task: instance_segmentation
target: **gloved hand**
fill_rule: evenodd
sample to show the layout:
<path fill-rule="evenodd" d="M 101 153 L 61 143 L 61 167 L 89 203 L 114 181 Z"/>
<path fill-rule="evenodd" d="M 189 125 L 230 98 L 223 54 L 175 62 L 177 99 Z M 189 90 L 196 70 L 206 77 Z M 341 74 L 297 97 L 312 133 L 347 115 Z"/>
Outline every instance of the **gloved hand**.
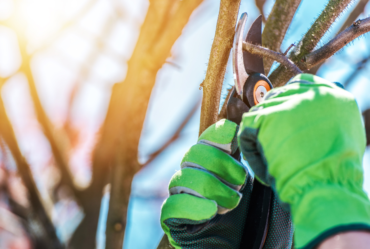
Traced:
<path fill-rule="evenodd" d="M 163 203 L 161 215 L 161 225 L 171 244 L 176 248 L 228 248 L 232 249 L 239 248 L 247 215 L 252 187 L 253 179 L 245 167 L 231 156 L 237 149 L 237 142 L 236 138 L 237 124 L 227 120 L 221 120 L 207 129 L 199 138 L 198 143 L 192 147 L 185 155 L 181 164 L 181 169 L 172 178 L 169 185 L 170 197 Z M 292 227 L 289 213 L 284 211 L 274 198 L 271 209 L 273 214 L 269 222 L 270 227 L 264 248 L 290 248 L 292 241 Z"/>
<path fill-rule="evenodd" d="M 239 146 L 242 153 L 257 176 L 259 180 L 273 188 L 282 202 L 291 210 L 293 222 L 295 229 L 295 248 L 312 248 L 329 236 L 342 231 L 357 230 L 370 230 L 370 201 L 362 189 L 363 181 L 362 159 L 365 148 L 365 134 L 360 112 L 352 95 L 336 85 L 318 77 L 307 74 L 301 74 L 292 79 L 286 86 L 271 90 L 266 96 L 264 101 L 251 109 L 249 113 L 244 114 L 239 133 Z"/>

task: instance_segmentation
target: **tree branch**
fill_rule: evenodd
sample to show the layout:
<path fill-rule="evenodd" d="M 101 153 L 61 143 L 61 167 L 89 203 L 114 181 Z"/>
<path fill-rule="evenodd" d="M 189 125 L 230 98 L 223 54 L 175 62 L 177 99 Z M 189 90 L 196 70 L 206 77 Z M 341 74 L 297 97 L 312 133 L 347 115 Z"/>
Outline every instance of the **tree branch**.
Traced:
<path fill-rule="evenodd" d="M 201 111 L 200 125 L 199 134 L 201 134 L 204 130 L 217 121 L 220 100 L 220 96 L 226 70 L 227 63 L 233 43 L 236 23 L 240 4 L 240 0 L 221 0 L 220 7 L 216 29 L 216 31 L 212 46 L 207 70 L 205 79 L 203 83 L 203 97 Z"/>
<path fill-rule="evenodd" d="M 264 58 L 269 58 L 279 62 L 280 64 L 284 66 L 292 73 L 297 74 L 302 73 L 302 71 L 289 59 L 282 54 L 268 49 L 260 46 L 245 42 L 243 42 L 243 50 L 245 50 L 253 54 L 259 55 L 260 56 Z"/>
<path fill-rule="evenodd" d="M 262 36 L 262 45 L 267 48 L 274 51 L 279 51 L 287 30 L 299 5 L 302 0 L 277 0 L 274 5 L 272 10 L 267 20 L 266 25 L 263 31 Z M 269 72 L 272 64 L 274 60 L 270 58 L 264 58 L 264 69 L 266 76 Z"/>
<path fill-rule="evenodd" d="M 14 30 L 18 40 L 20 53 L 22 58 L 22 63 L 19 71 L 23 72 L 27 78 L 28 83 L 32 100 L 33 100 L 34 107 L 37 119 L 41 126 L 42 130 L 50 145 L 56 163 L 60 170 L 61 174 L 61 182 L 69 187 L 76 197 L 79 197 L 80 192 L 75 188 L 71 174 L 70 174 L 67 160 L 66 155 L 67 154 L 63 145 L 65 145 L 65 138 L 57 134 L 52 124 L 44 110 L 38 94 L 37 89 L 31 68 L 31 58 L 27 51 L 27 40 L 25 36 L 24 28 L 20 22 L 10 20 L 21 14 L 19 13 L 13 13 L 12 18 L 8 21 L 9 27 Z M 19 12 L 21 9 L 19 6 L 15 8 L 15 12 Z"/>
<path fill-rule="evenodd" d="M 36 116 L 38 121 L 42 128 L 43 133 L 47 139 L 50 145 L 52 152 L 53 157 L 60 171 L 61 175 L 61 183 L 69 187 L 73 193 L 75 197 L 79 199 L 81 192 L 75 187 L 71 173 L 69 169 L 67 155 L 66 147 L 64 145 L 68 142 L 65 141 L 66 137 L 64 137 L 57 133 L 52 123 L 49 119 L 44 109 L 40 100 L 35 82 L 31 68 L 30 63 L 30 58 L 26 52 L 25 47 L 21 46 L 20 48 L 23 60 L 21 68 L 27 78 L 28 83 L 35 110 Z M 22 44 L 26 44 L 25 42 Z"/>
<path fill-rule="evenodd" d="M 262 15 L 262 20 L 264 24 L 266 21 L 266 16 L 265 16 L 263 8 L 266 2 L 266 0 L 255 0 L 255 3 L 257 7 L 258 8 L 261 15 Z"/>
<path fill-rule="evenodd" d="M 370 56 L 367 56 L 358 63 L 357 62 L 356 68 L 347 78 L 343 83 L 344 88 L 346 88 L 347 89 L 350 84 L 359 72 L 365 68 L 367 62 L 370 61 Z M 369 131 L 370 133 L 370 130 Z"/>
<path fill-rule="evenodd" d="M 340 33 L 355 22 L 361 13 L 363 13 L 364 10 L 369 0 L 360 0 L 356 6 L 352 11 L 346 20 L 336 34 L 337 35 Z M 321 62 L 317 64 L 313 67 L 307 70 L 308 72 L 315 75 L 320 68 L 325 62 L 326 61 L 321 61 Z"/>
<path fill-rule="evenodd" d="M 15 135 L 10 122 L 7 116 L 3 101 L 0 95 L 0 134 L 8 146 L 12 154 L 17 166 L 18 171 L 28 191 L 29 199 L 31 206 L 28 216 L 33 227 L 37 227 L 40 231 L 35 232 L 39 237 L 38 241 L 42 242 L 42 249 L 54 248 L 58 249 L 62 249 L 63 247 L 58 239 L 53 225 L 50 220 L 44 207 L 40 199 L 40 197 L 29 166 L 23 156 L 18 146 Z"/>
<path fill-rule="evenodd" d="M 99 146 L 99 151 L 102 147 L 104 141 L 109 148 L 114 147 L 113 152 L 113 157 L 109 159 L 112 163 L 111 184 L 111 190 L 106 232 L 106 248 L 122 248 L 123 239 L 125 230 L 127 209 L 131 186 L 132 179 L 134 175 L 141 167 L 137 160 L 139 141 L 150 97 L 151 92 L 155 82 L 157 72 L 163 65 L 170 54 L 172 46 L 181 34 L 183 29 L 188 22 L 190 17 L 194 10 L 198 7 L 202 0 L 186 0 L 180 1 L 163 0 L 159 1 L 152 1 L 149 8 L 148 13 L 141 30 L 138 42 L 131 58 L 128 64 L 128 69 L 126 78 L 123 83 L 117 85 L 113 92 L 107 116 L 103 130 L 103 139 Z M 107 140 L 113 136 L 113 140 Z"/>
<path fill-rule="evenodd" d="M 330 57 L 346 45 L 361 35 L 370 31 L 370 17 L 365 19 L 359 20 L 343 31 L 337 36 L 325 45 L 322 47 L 308 54 L 304 58 L 304 63 L 301 63 L 300 66 L 303 69 L 310 68 L 323 61 Z"/>
<path fill-rule="evenodd" d="M 336 19 L 343 11 L 352 0 L 330 0 L 323 11 L 314 23 L 291 53 L 289 57 L 293 62 L 297 64 L 309 53 L 315 48 L 320 40 L 330 27 Z M 269 78 L 274 86 L 280 86 L 285 84 L 294 74 L 285 69 L 284 66 L 280 66 L 272 72 Z"/>

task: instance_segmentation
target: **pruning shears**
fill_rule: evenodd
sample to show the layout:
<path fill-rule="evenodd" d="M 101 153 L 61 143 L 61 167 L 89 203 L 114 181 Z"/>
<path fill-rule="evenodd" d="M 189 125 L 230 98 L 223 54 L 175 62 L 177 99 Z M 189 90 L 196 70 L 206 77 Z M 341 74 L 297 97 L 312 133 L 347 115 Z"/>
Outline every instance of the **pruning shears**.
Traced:
<path fill-rule="evenodd" d="M 259 103 L 263 100 L 267 92 L 273 88 L 271 83 L 268 78 L 264 75 L 263 59 L 246 51 L 243 51 L 242 46 L 243 41 L 258 45 L 262 45 L 262 16 L 259 16 L 252 24 L 247 33 L 246 30 L 247 13 L 243 13 L 240 18 L 237 27 L 234 39 L 232 54 L 233 70 L 235 85 L 228 102 L 227 107 L 227 119 L 239 124 L 241 121 L 243 113 L 248 112 L 250 108 Z M 271 188 L 261 184 L 258 180 L 254 180 L 252 193 L 250 203 L 240 248 L 247 249 L 262 249 L 266 238 L 268 229 L 268 224 L 270 213 L 270 208 L 273 196 Z M 233 157 L 240 161 L 240 153 L 238 150 Z"/>

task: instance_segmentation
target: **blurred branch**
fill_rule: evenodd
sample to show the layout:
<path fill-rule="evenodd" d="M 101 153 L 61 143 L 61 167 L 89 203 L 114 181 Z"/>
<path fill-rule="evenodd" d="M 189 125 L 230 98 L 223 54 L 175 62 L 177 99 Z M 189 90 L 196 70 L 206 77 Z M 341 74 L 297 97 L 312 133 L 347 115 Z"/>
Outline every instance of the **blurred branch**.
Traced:
<path fill-rule="evenodd" d="M 360 0 L 350 14 L 339 30 L 336 34 L 337 35 L 340 33 L 355 22 L 359 16 L 359 15 L 363 13 L 367 3 L 370 1 L 368 0 Z M 313 67 L 307 70 L 308 72 L 315 75 L 320 68 L 325 62 L 326 61 L 321 61 L 321 62 L 317 64 Z"/>
<path fill-rule="evenodd" d="M 266 0 L 255 0 L 255 3 L 259 11 L 262 16 L 262 20 L 265 24 L 266 20 L 266 16 L 265 16 L 263 8 L 266 2 Z"/>
<path fill-rule="evenodd" d="M 352 0 L 330 0 L 323 11 L 298 44 L 293 50 L 290 54 L 289 59 L 291 59 L 294 63 L 298 65 L 301 60 L 315 48 L 323 36 L 325 34 L 336 19 L 344 10 L 351 1 Z M 280 65 L 279 67 L 272 72 L 269 78 L 274 86 L 280 86 L 285 84 L 294 74 L 286 69 L 284 66 Z"/>
<path fill-rule="evenodd" d="M 34 232 L 38 237 L 40 243 L 37 248 L 44 249 L 54 248 L 56 249 L 63 248 L 57 236 L 53 225 L 50 220 L 44 207 L 40 200 L 40 197 L 29 166 L 23 156 L 18 146 L 15 135 L 10 122 L 7 116 L 3 101 L 0 96 L 0 134 L 8 146 L 16 163 L 18 171 L 28 191 L 29 199 L 31 206 L 28 212 L 27 216 L 29 220 L 29 224 L 35 228 L 36 228 L 40 231 Z"/>
<path fill-rule="evenodd" d="M 121 115 L 126 119 L 123 125 L 117 132 L 122 136 L 117 146 L 113 163 L 110 201 L 106 229 L 106 249 L 118 249 L 122 248 L 123 240 L 127 218 L 126 217 L 132 179 L 134 175 L 141 167 L 137 161 L 139 141 L 152 89 L 154 85 L 157 73 L 169 56 L 172 46 L 181 34 L 183 29 L 188 22 L 191 15 L 196 8 L 201 4 L 202 0 L 188 0 L 182 1 L 162 0 L 151 2 L 148 12 L 147 17 L 142 27 L 139 39 L 128 65 L 129 66 L 125 82 L 121 85 L 121 89 L 115 92 L 125 101 L 119 105 Z M 107 128 L 108 120 L 112 122 L 108 115 L 104 129 Z M 113 102 L 115 97 L 113 92 L 112 98 Z M 153 24 L 153 17 L 156 18 Z"/>
<path fill-rule="evenodd" d="M 124 81 L 114 86 L 105 122 L 101 130 L 101 136 L 94 152 L 92 170 L 92 180 L 90 185 L 84 192 L 84 202 L 88 203 L 84 218 L 71 238 L 70 248 L 95 248 L 95 237 L 91 236 L 91 231 L 96 231 L 103 188 L 107 181 L 108 165 L 112 167 L 111 191 L 106 233 L 106 248 L 122 248 L 123 237 L 125 229 L 127 208 L 131 185 L 132 177 L 141 167 L 137 161 L 138 145 L 151 91 L 154 85 L 157 72 L 165 62 L 175 41 L 181 34 L 183 28 L 188 21 L 193 10 L 200 4 L 201 0 L 174 1 L 168 0 L 160 0 L 151 2 L 144 22 L 142 26 L 139 38 L 131 58 L 128 62 L 128 68 L 127 75 Z"/>
<path fill-rule="evenodd" d="M 197 102 L 195 102 L 195 104 L 188 114 L 183 120 L 179 126 L 176 131 L 170 139 L 156 151 L 150 155 L 149 159 L 141 166 L 144 167 L 149 164 L 154 160 L 156 159 L 158 155 L 159 155 L 178 139 L 180 136 L 181 131 L 183 130 L 186 125 L 194 115 L 195 113 L 198 109 L 201 103 L 201 101 Z"/>
<path fill-rule="evenodd" d="M 73 193 L 76 198 L 80 198 L 80 191 L 76 189 L 73 180 L 71 173 L 69 169 L 67 156 L 66 145 L 67 141 L 65 141 L 66 137 L 62 136 L 56 132 L 56 131 L 44 110 L 38 94 L 36 86 L 31 68 L 30 62 L 30 58 L 26 52 L 24 47 L 21 44 L 20 48 L 23 60 L 21 70 L 27 78 L 28 83 L 35 110 L 36 115 L 37 119 L 41 126 L 42 130 L 50 145 L 52 151 L 53 157 L 61 173 L 61 183 L 69 187 Z M 24 42 L 19 42 L 22 44 L 27 44 Z"/>
<path fill-rule="evenodd" d="M 279 53 L 260 46 L 251 44 L 252 43 L 243 42 L 243 50 L 245 50 L 253 54 L 259 55 L 260 56 L 264 58 L 269 58 L 274 60 L 280 63 L 284 66 L 291 72 L 295 74 L 298 74 L 303 72 L 288 58 L 284 56 L 284 54 Z"/>
<path fill-rule="evenodd" d="M 353 24 L 354 21 L 358 19 L 358 18 L 364 11 L 366 6 L 369 1 L 370 0 L 360 0 L 357 4 L 341 27 L 337 33 L 338 34 L 340 33 L 348 27 Z"/>
<path fill-rule="evenodd" d="M 350 74 L 351 75 L 347 77 L 346 81 L 343 82 L 343 86 L 347 89 L 351 82 L 355 79 L 357 74 L 358 74 L 365 68 L 368 61 L 370 61 L 370 56 L 363 58 L 358 64 L 357 62 L 356 69 Z"/>
<path fill-rule="evenodd" d="M 358 20 L 322 47 L 306 55 L 303 59 L 303 63 L 299 64 L 300 68 L 305 69 L 312 67 L 317 64 L 333 55 L 334 53 L 338 51 L 350 42 L 355 39 L 361 35 L 370 31 L 370 16 L 369 18 Z"/>
<path fill-rule="evenodd" d="M 204 130 L 217 121 L 221 92 L 228 59 L 232 48 L 237 18 L 240 5 L 240 0 L 221 0 L 220 7 L 216 29 L 216 31 L 212 46 L 207 70 L 205 79 L 203 83 L 203 97 L 201 111 L 200 125 L 199 134 L 201 134 Z"/>
<path fill-rule="evenodd" d="M 66 142 L 65 138 L 55 132 L 55 129 L 52 124 L 44 110 L 38 94 L 36 86 L 31 68 L 31 58 L 27 51 L 27 40 L 25 36 L 24 28 L 21 23 L 16 21 L 16 17 L 21 15 L 20 11 L 21 7 L 16 5 L 15 10 L 16 10 L 8 21 L 9 27 L 14 30 L 18 40 L 20 53 L 22 58 L 22 63 L 19 71 L 23 72 L 27 79 L 30 91 L 31 98 L 32 98 L 37 119 L 41 126 L 42 130 L 50 145 L 56 163 L 60 170 L 61 174 L 61 183 L 67 185 L 71 189 L 75 196 L 75 197 L 79 197 L 80 192 L 75 188 L 72 177 L 69 171 L 66 155 L 67 154 L 65 146 Z M 20 4 L 18 1 L 16 4 Z"/>
<path fill-rule="evenodd" d="M 267 48 L 271 50 L 279 52 L 279 51 L 287 30 L 299 5 L 302 0 L 276 0 L 276 1 L 270 14 L 268 17 L 265 27 L 262 34 L 262 45 Z M 264 58 L 264 69 L 266 76 L 269 72 L 274 60 L 270 58 Z"/>
<path fill-rule="evenodd" d="M 234 86 L 228 90 L 228 93 L 224 101 L 223 105 L 219 114 L 218 115 L 218 120 L 219 120 L 227 118 L 227 105 L 230 98 L 232 92 L 235 86 Z"/>

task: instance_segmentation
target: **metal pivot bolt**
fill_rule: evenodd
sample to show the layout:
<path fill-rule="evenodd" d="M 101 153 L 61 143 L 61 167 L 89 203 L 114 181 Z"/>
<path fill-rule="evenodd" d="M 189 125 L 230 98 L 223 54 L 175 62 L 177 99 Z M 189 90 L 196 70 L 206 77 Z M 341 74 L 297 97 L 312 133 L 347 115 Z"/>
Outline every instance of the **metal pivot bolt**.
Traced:
<path fill-rule="evenodd" d="M 266 94 L 270 89 L 271 91 L 271 87 L 267 82 L 263 80 L 260 80 L 255 84 L 254 89 L 254 93 L 253 95 L 254 99 L 254 103 L 257 104 L 263 101 Z"/>

